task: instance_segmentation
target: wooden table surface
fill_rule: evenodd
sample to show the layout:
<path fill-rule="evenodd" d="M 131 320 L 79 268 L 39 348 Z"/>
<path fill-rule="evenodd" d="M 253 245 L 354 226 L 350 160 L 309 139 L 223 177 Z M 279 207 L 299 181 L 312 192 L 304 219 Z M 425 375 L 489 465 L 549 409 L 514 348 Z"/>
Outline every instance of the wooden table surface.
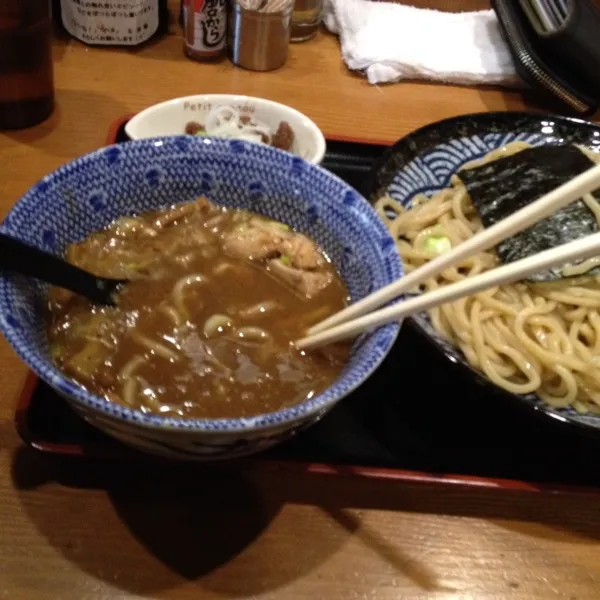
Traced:
<path fill-rule="evenodd" d="M 196 600 L 200 598 L 313 599 L 337 600 L 419 598 L 600 598 L 600 501 L 592 497 L 446 489 L 282 473 L 204 472 L 193 466 L 165 467 L 66 461 L 48 458 L 22 446 L 14 429 L 13 410 L 27 370 L 2 339 L 0 347 L 0 599 L 15 600 L 167 598 Z M 327 132 L 390 142 L 427 122 L 467 112 L 515 109 L 540 110 L 540 105 L 527 103 L 519 93 L 407 83 L 375 88 L 343 67 L 336 39 L 326 35 L 303 45 L 292 46 L 288 64 L 277 73 L 258 74 L 235 69 L 228 63 L 210 66 L 189 62 L 182 54 L 180 39 L 175 33 L 140 51 L 94 50 L 73 41 L 57 43 L 55 60 L 58 109 L 47 123 L 26 131 L 0 134 L 0 208 L 2 215 L 39 177 L 75 156 L 101 146 L 113 119 L 169 97 L 202 92 L 234 92 L 261 96 L 288 103 L 312 117 Z"/>

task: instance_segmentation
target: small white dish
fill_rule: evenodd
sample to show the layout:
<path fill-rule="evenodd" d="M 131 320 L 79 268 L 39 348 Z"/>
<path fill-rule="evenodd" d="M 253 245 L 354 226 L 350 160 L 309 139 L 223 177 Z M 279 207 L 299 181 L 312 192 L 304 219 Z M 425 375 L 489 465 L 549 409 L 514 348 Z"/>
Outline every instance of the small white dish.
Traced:
<path fill-rule="evenodd" d="M 176 98 L 153 105 L 136 114 L 125 126 L 125 132 L 131 140 L 184 134 L 186 126 L 191 120 L 202 123 L 212 108 L 218 106 L 232 106 L 244 113 L 257 118 L 275 131 L 282 120 L 286 121 L 294 132 L 295 138 L 292 153 L 313 164 L 319 164 L 323 159 L 326 149 L 326 142 L 323 134 L 317 125 L 305 115 L 288 106 L 266 99 L 241 95 L 219 94 L 205 94 Z"/>

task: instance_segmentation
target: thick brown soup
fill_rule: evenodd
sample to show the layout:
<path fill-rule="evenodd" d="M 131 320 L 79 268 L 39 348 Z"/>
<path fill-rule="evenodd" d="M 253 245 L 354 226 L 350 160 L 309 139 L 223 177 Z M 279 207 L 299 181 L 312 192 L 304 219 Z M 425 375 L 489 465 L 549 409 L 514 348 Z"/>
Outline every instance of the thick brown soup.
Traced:
<path fill-rule="evenodd" d="M 219 209 L 203 199 L 194 202 L 155 212 L 119 219 L 108 228 L 68 248 L 67 257 L 71 262 L 99 275 L 129 279 L 113 308 L 95 306 L 80 297 L 58 289 L 51 290 L 49 336 L 52 354 L 59 367 L 89 390 L 110 400 L 151 413 L 192 418 L 246 417 L 293 405 L 321 392 L 337 377 L 348 357 L 348 345 L 310 353 L 300 352 L 289 342 L 303 336 L 307 328 L 347 305 L 347 291 L 336 271 L 311 240 L 284 225 L 246 211 Z"/>

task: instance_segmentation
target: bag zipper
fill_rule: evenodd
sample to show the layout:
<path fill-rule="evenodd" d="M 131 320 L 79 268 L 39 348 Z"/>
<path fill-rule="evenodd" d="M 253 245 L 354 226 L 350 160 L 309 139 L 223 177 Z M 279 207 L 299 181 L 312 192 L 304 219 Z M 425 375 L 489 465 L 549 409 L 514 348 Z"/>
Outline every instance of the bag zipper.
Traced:
<path fill-rule="evenodd" d="M 501 13 L 501 19 L 510 44 L 517 54 L 521 64 L 527 71 L 540 85 L 559 98 L 575 110 L 581 113 L 586 113 L 594 108 L 586 104 L 581 101 L 553 79 L 547 72 L 538 66 L 527 50 L 514 26 L 506 9 L 503 0 L 499 0 L 496 4 L 496 10 Z"/>

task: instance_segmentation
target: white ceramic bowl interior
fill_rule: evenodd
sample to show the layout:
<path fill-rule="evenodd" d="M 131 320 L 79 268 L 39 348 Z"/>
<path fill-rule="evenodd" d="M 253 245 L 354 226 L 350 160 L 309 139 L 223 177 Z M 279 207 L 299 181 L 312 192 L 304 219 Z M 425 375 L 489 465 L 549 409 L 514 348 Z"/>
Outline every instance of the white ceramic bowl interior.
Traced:
<path fill-rule="evenodd" d="M 325 155 L 326 145 L 324 135 L 316 124 L 302 113 L 288 106 L 266 99 L 240 95 L 218 94 L 206 94 L 176 98 L 150 106 L 137 114 L 126 124 L 125 131 L 131 140 L 184 134 L 186 125 L 190 121 L 203 122 L 211 109 L 221 105 L 232 106 L 244 113 L 255 117 L 275 131 L 281 122 L 286 120 L 294 132 L 295 138 L 292 153 L 313 164 L 319 164 Z"/>

